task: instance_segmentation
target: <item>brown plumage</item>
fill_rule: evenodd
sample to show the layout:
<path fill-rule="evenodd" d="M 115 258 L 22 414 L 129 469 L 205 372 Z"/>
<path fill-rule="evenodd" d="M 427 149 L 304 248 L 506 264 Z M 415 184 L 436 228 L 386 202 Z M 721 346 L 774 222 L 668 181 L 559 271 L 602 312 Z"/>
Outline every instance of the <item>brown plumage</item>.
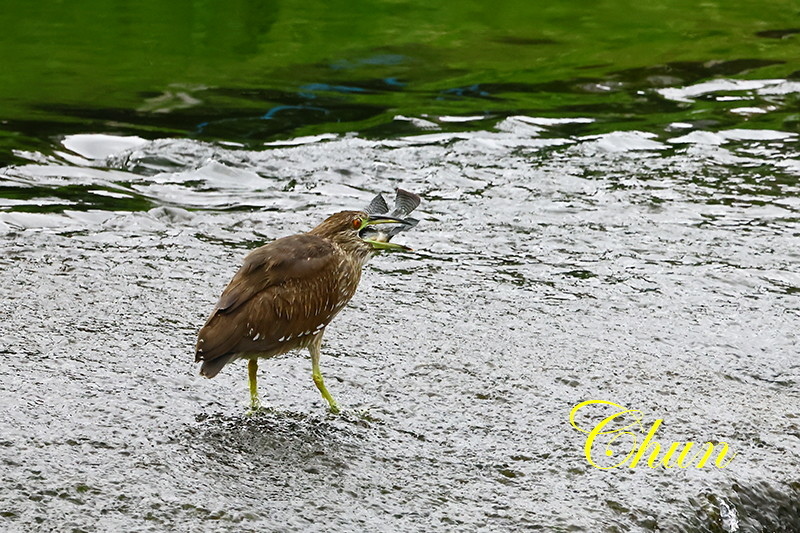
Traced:
<path fill-rule="evenodd" d="M 319 368 L 320 347 L 325 328 L 353 296 L 360 280 L 362 267 L 376 251 L 370 241 L 361 239 L 360 231 L 369 225 L 387 222 L 406 223 L 402 220 L 372 215 L 358 211 L 345 211 L 333 215 L 308 233 L 282 238 L 252 251 L 224 291 L 206 323 L 199 332 L 196 348 L 196 361 L 202 361 L 201 374 L 212 379 L 229 362 L 243 357 L 250 360 L 251 407 L 256 410 L 259 406 L 256 384 L 257 359 L 271 357 L 296 349 L 307 348 L 311 351 L 314 381 L 334 412 L 338 411 L 336 404 L 325 388 Z"/>

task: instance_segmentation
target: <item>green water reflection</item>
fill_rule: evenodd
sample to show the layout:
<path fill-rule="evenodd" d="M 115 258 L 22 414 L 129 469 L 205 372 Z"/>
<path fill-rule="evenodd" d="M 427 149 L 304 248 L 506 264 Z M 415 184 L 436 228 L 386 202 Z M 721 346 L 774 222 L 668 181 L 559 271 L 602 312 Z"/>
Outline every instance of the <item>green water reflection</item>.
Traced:
<path fill-rule="evenodd" d="M 108 2 L 81 0 L 72 2 L 3 3 L 0 42 L 0 116 L 5 120 L 0 145 L 3 149 L 31 147 L 51 135 L 81 131 L 111 131 L 149 136 L 184 135 L 252 141 L 327 131 L 361 131 L 381 135 L 393 132 L 389 125 L 395 115 L 506 113 L 522 111 L 555 116 L 608 113 L 607 130 L 629 121 L 646 130 L 655 113 L 682 113 L 674 104 L 649 109 L 638 92 L 651 87 L 676 86 L 719 75 L 743 78 L 789 78 L 798 71 L 796 21 L 800 8 L 794 0 L 715 2 L 672 1 L 472 2 L 434 4 L 429 2 L 247 1 Z M 769 127 L 782 127 L 786 116 L 772 115 L 766 120 Z"/>

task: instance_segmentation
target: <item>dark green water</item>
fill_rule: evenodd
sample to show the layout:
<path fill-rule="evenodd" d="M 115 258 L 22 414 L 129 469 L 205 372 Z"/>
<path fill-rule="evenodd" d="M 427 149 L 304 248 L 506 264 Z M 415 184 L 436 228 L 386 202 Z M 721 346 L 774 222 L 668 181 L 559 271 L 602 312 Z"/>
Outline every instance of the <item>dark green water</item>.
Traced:
<path fill-rule="evenodd" d="M 584 131 L 595 133 L 634 128 L 657 132 L 672 121 L 687 119 L 685 106 L 652 95 L 655 88 L 686 85 L 716 77 L 743 79 L 786 79 L 797 75 L 798 5 L 793 1 L 703 3 L 675 0 L 660 2 L 465 2 L 457 7 L 419 2 L 143 2 L 49 2 L 37 6 L 8 2 L 0 13 L 0 109 L 3 156 L 8 163 L 10 149 L 25 147 L 47 148 L 46 140 L 67 132 L 135 133 L 150 138 L 175 136 L 257 143 L 266 140 L 326 132 L 355 132 L 376 138 L 415 130 L 392 119 L 396 116 L 476 115 L 501 116 L 520 113 L 560 117 L 590 114 L 598 121 Z M 717 105 L 704 101 L 692 118 L 725 126 L 743 123 L 779 129 L 797 124 L 796 108 L 752 117 L 724 113 L 736 104 Z M 446 129 L 465 129 L 459 122 Z"/>
<path fill-rule="evenodd" d="M 4 5 L 0 13 L 0 466 L 0 531 L 563 531 L 800 532 L 800 349 L 800 251 L 800 6 L 795 2 L 719 2 L 421 3 L 153 2 L 59 2 Z M 306 353 L 261 363 L 261 394 L 270 411 L 245 417 L 245 365 L 233 364 L 213 380 L 200 379 L 192 359 L 197 331 L 247 249 L 310 228 L 332 211 L 364 207 L 375 193 L 400 186 L 422 194 L 419 226 L 401 237 L 419 252 L 376 257 L 366 268 L 358 295 L 327 330 L 322 365 L 328 387 L 345 410 L 342 416 L 328 415 L 312 382 Z M 727 442 L 737 455 L 727 469 L 593 468 L 584 457 L 585 436 L 568 424 L 572 406 L 594 398 L 641 410 L 646 424 L 663 418 L 660 442 Z M 617 441 L 612 457 L 621 459 L 627 449 Z"/>

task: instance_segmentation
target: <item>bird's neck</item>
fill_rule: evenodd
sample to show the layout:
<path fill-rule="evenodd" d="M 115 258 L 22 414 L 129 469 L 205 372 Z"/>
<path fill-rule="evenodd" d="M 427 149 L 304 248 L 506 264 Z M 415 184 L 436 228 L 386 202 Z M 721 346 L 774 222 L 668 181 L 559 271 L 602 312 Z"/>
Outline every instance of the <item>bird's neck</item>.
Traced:
<path fill-rule="evenodd" d="M 374 251 L 371 246 L 360 239 L 334 233 L 328 233 L 320 231 L 320 226 L 308 232 L 309 234 L 318 236 L 331 243 L 342 255 L 348 262 L 352 264 L 360 270 L 369 260 L 374 255 Z"/>
<path fill-rule="evenodd" d="M 370 247 L 364 243 L 355 243 L 348 240 L 340 241 L 332 239 L 333 243 L 354 265 L 359 270 L 365 265 L 374 254 Z"/>

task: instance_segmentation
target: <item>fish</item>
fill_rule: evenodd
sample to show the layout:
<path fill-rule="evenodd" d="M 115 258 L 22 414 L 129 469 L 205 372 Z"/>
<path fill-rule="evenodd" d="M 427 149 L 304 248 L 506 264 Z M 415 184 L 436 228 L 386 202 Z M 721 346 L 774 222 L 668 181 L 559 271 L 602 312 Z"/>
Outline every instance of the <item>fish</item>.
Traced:
<path fill-rule="evenodd" d="M 401 232 L 416 226 L 420 220 L 407 216 L 412 212 L 420 205 L 421 200 L 420 195 L 398 188 L 395 191 L 394 208 L 388 216 L 404 220 L 408 224 L 388 224 L 377 226 L 371 226 L 365 229 L 366 234 L 361 236 L 379 242 L 388 242 L 396 235 Z M 389 207 L 381 193 L 378 193 L 372 200 L 365 210 L 368 214 L 385 215 L 389 211 Z"/>
<path fill-rule="evenodd" d="M 378 193 L 373 199 L 370 203 L 365 210 L 368 214 L 372 214 L 383 215 L 387 213 L 389 209 L 387 204 L 381 193 Z"/>

